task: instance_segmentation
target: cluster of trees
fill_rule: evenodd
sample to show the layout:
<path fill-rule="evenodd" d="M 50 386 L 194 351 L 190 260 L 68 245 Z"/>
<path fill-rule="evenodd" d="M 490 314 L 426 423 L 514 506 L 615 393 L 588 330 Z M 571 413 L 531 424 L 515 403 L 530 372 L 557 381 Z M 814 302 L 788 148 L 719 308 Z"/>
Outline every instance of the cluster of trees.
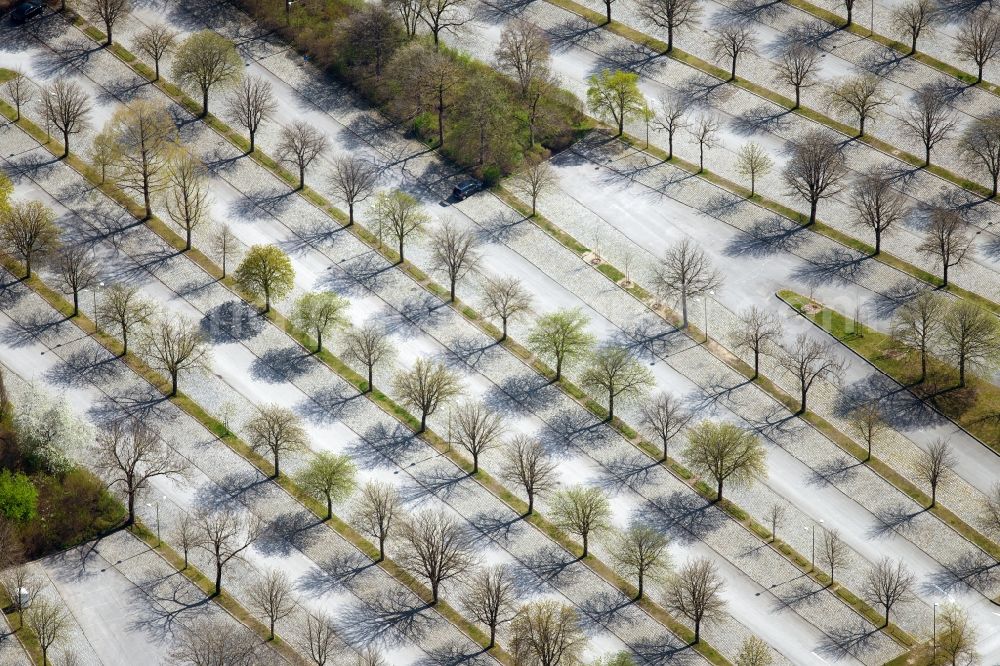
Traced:
<path fill-rule="evenodd" d="M 440 36 L 468 20 L 467 0 L 391 0 L 362 6 L 340 1 L 318 5 L 300 2 L 287 17 L 272 1 L 244 0 L 241 4 L 259 19 L 271 23 L 320 65 L 332 69 L 388 114 L 408 124 L 420 138 L 433 142 L 450 158 L 492 180 L 548 149 L 557 150 L 568 144 L 581 117 L 576 99 L 560 88 L 549 67 L 549 42 L 543 31 L 525 22 L 515 21 L 506 27 L 495 55 L 496 69 L 451 50 L 441 44 Z"/>

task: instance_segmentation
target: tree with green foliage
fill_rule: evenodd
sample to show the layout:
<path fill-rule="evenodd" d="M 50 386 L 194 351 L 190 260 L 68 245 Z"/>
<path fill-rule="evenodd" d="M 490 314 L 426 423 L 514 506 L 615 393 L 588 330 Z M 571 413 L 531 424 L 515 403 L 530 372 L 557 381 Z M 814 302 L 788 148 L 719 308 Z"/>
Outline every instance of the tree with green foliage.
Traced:
<path fill-rule="evenodd" d="M 235 84 L 241 80 L 243 75 L 243 62 L 233 42 L 211 30 L 203 30 L 188 37 L 178 48 L 174 57 L 172 71 L 173 77 L 183 86 L 198 89 L 202 95 L 202 118 L 209 114 L 209 93 L 214 86 Z"/>
<path fill-rule="evenodd" d="M 32 384 L 19 402 L 19 407 L 14 411 L 13 424 L 21 450 L 31 465 L 36 465 L 55 475 L 64 474 L 72 468 L 71 452 L 85 451 L 94 441 L 94 429 L 72 409 L 69 402 L 61 396 L 53 396 Z"/>
<path fill-rule="evenodd" d="M 750 635 L 744 640 L 737 656 L 736 666 L 771 666 L 773 663 L 773 657 L 771 651 L 766 642 L 754 635 Z"/>
<path fill-rule="evenodd" d="M 277 404 L 263 405 L 257 414 L 247 424 L 247 442 L 254 451 L 260 454 L 271 454 L 274 471 L 272 479 L 280 477 L 280 461 L 284 454 L 303 451 L 309 449 L 309 436 L 302 423 L 301 419 L 290 409 Z"/>
<path fill-rule="evenodd" d="M 235 278 L 240 287 L 256 297 L 263 297 L 265 302 L 263 313 L 269 312 L 272 298 L 281 299 L 291 292 L 294 285 L 294 270 L 288 255 L 275 245 L 253 245 L 235 271 Z"/>
<path fill-rule="evenodd" d="M 586 558 L 589 551 L 589 538 L 591 534 L 610 528 L 610 507 L 606 495 L 600 488 L 594 487 L 575 486 L 562 490 L 553 497 L 551 515 L 557 526 L 580 537 L 583 547 L 581 558 Z"/>
<path fill-rule="evenodd" d="M 646 524 L 633 524 L 616 539 L 613 554 L 616 566 L 626 578 L 635 578 L 637 582 L 636 600 L 642 600 L 644 593 L 646 580 L 660 580 L 670 568 L 670 561 L 667 536 Z"/>
<path fill-rule="evenodd" d="M 400 264 L 405 261 L 404 248 L 404 243 L 407 237 L 419 231 L 430 219 L 428 215 L 422 211 L 420 202 L 409 194 L 400 190 L 395 190 L 391 192 L 381 192 L 376 195 L 372 208 L 375 225 L 375 229 L 380 241 L 384 243 L 389 237 L 396 241 Z"/>
<path fill-rule="evenodd" d="M 727 481 L 731 484 L 744 486 L 752 484 L 755 477 L 766 472 L 766 453 L 757 436 L 732 423 L 716 422 L 705 420 L 691 428 L 688 434 L 688 445 L 683 454 L 686 461 L 696 473 L 713 478 L 717 485 L 717 500 L 723 499 L 723 484 Z"/>
<path fill-rule="evenodd" d="M 356 467 L 350 457 L 346 455 L 324 451 L 318 453 L 312 457 L 306 467 L 296 474 L 296 480 L 299 485 L 312 495 L 321 498 L 325 501 L 327 512 L 326 519 L 330 520 L 333 516 L 332 509 L 333 504 L 347 499 L 355 488 Z"/>
<path fill-rule="evenodd" d="M 755 186 L 757 178 L 765 175 L 770 171 L 774 164 L 767 151 L 755 142 L 748 142 L 742 146 L 737 155 L 736 166 L 739 173 L 750 179 L 750 197 L 755 196 Z"/>
<path fill-rule="evenodd" d="M 0 514 L 10 520 L 20 523 L 25 523 L 35 518 L 37 513 L 38 492 L 27 476 L 20 472 L 13 472 L 5 469 L 0 474 Z"/>
<path fill-rule="evenodd" d="M 633 352 L 626 347 L 618 345 L 609 345 L 601 348 L 591 355 L 588 366 L 581 379 L 583 386 L 596 391 L 603 391 L 607 396 L 609 421 L 614 420 L 615 399 L 628 399 L 637 397 L 654 385 L 654 378 L 647 368 L 638 360 Z"/>
<path fill-rule="evenodd" d="M 292 313 L 292 318 L 296 325 L 311 332 L 317 340 L 316 353 L 321 352 L 323 348 L 323 336 L 336 326 L 349 325 L 349 320 L 343 315 L 349 304 L 347 300 L 333 292 L 325 291 L 321 292 L 309 292 L 301 296 L 296 300 Z"/>
<path fill-rule="evenodd" d="M 565 309 L 551 313 L 540 318 L 528 337 L 528 343 L 532 350 L 540 355 L 554 360 L 556 373 L 554 379 L 557 383 L 561 378 L 563 367 L 586 354 L 594 343 L 594 337 L 585 330 L 588 320 L 585 314 L 579 309 Z"/>
<path fill-rule="evenodd" d="M 588 107 L 601 118 L 610 120 L 617 126 L 618 136 L 624 133 L 624 124 L 632 119 L 641 117 L 647 102 L 638 87 L 639 75 L 632 72 L 618 71 L 612 72 L 607 69 L 589 77 L 587 95 Z"/>

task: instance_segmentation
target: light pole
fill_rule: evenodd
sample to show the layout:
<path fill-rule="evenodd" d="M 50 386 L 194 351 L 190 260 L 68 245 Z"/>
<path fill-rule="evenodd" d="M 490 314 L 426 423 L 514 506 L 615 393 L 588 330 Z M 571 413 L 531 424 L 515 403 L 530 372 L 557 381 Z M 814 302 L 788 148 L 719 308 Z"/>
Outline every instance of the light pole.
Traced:
<path fill-rule="evenodd" d="M 156 524 L 157 546 L 159 547 L 161 544 L 160 517 L 159 504 L 159 499 L 157 499 L 153 505 L 146 503 L 146 506 L 150 507 L 155 505 Z"/>

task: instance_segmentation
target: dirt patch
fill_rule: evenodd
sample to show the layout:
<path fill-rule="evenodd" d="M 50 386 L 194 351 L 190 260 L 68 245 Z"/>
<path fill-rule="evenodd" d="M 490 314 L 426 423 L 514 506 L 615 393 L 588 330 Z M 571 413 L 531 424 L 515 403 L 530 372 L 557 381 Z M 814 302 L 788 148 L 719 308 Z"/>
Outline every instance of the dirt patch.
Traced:
<path fill-rule="evenodd" d="M 823 310 L 822 306 L 818 305 L 814 303 L 807 303 L 802 306 L 802 312 L 808 315 L 815 315 Z"/>

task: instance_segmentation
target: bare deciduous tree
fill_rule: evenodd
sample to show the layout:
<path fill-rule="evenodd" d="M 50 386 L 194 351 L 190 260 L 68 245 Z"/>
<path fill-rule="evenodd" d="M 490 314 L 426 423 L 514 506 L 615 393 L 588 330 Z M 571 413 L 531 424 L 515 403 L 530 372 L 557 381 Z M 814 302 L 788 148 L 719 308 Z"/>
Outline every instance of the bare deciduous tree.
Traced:
<path fill-rule="evenodd" d="M 254 515 L 245 515 L 229 510 L 219 510 L 209 513 L 203 513 L 197 520 L 202 533 L 198 546 L 210 554 L 213 559 L 215 568 L 214 595 L 221 594 L 223 570 L 226 564 L 238 557 L 260 536 L 264 524 Z"/>
<path fill-rule="evenodd" d="M 258 657 L 260 646 L 256 635 L 246 627 L 230 618 L 225 619 L 198 620 L 182 626 L 170 654 L 171 659 L 176 663 L 186 666 L 256 666 L 261 663 Z"/>
<path fill-rule="evenodd" d="M 463 606 L 473 619 L 485 625 L 489 630 L 490 640 L 486 650 L 494 647 L 497 627 L 514 619 L 516 612 L 517 593 L 514 578 L 508 566 L 501 564 L 478 570 L 469 582 L 469 589 L 462 599 Z"/>
<path fill-rule="evenodd" d="M 503 465 L 500 471 L 500 476 L 509 482 L 519 484 L 524 489 L 528 502 L 526 515 L 532 515 L 535 497 L 540 493 L 547 491 L 555 485 L 556 464 L 547 456 L 541 443 L 535 439 L 524 436 L 516 436 L 505 446 Z M 1000 505 L 998 505 L 998 516 L 1000 516 Z M 1000 531 L 1000 522 L 998 522 L 998 531 Z"/>
<path fill-rule="evenodd" d="M 973 121 L 968 126 L 961 140 L 961 151 L 964 158 L 970 165 L 981 168 L 987 172 L 991 179 L 992 187 L 991 197 L 996 197 L 998 190 L 998 181 L 1000 181 L 1000 113 L 995 113 Z"/>
<path fill-rule="evenodd" d="M 432 256 L 433 265 L 438 269 L 444 271 L 448 279 L 450 300 L 454 303 L 456 296 L 456 288 L 457 282 L 476 266 L 480 258 L 480 254 L 478 248 L 479 244 L 472 229 L 461 229 L 450 221 L 445 223 L 431 234 Z"/>
<path fill-rule="evenodd" d="M 107 481 L 109 488 L 118 487 L 125 494 L 127 511 L 126 526 L 131 526 L 135 521 L 135 502 L 138 496 L 148 488 L 151 478 L 162 477 L 183 478 L 187 468 L 186 460 L 178 456 L 166 444 L 158 432 L 137 418 L 126 421 L 116 421 L 101 430 L 96 440 L 96 454 L 93 461 Z"/>
<path fill-rule="evenodd" d="M 412 39 L 416 36 L 419 23 L 421 22 L 421 16 L 423 9 L 423 4 L 422 0 L 384 0 L 384 3 L 388 8 L 397 12 L 404 27 L 405 34 L 408 39 Z"/>
<path fill-rule="evenodd" d="M 642 524 L 633 524 L 616 539 L 613 555 L 616 566 L 624 577 L 637 579 L 637 593 L 635 599 L 640 600 L 644 595 L 646 580 L 655 581 L 664 580 L 671 566 L 669 553 L 667 549 L 668 541 L 666 536 L 649 526 Z"/>
<path fill-rule="evenodd" d="M 385 544 L 395 524 L 397 515 L 402 509 L 399 494 L 395 488 L 383 482 L 372 481 L 363 486 L 354 514 L 354 521 L 360 529 L 375 539 L 378 545 L 380 563 L 385 557 Z"/>
<path fill-rule="evenodd" d="M 42 100 L 46 117 L 63 135 L 64 150 L 62 157 L 70 155 L 70 136 L 84 131 L 89 125 L 88 118 L 91 108 L 88 96 L 85 90 L 75 81 L 64 78 L 59 78 L 42 90 Z"/>
<path fill-rule="evenodd" d="M 809 224 L 815 224 L 818 204 L 822 200 L 833 196 L 841 191 L 841 183 L 847 172 L 846 163 L 839 145 L 820 130 L 811 130 L 794 146 L 783 173 L 784 180 L 791 190 L 806 199 L 810 206 Z"/>
<path fill-rule="evenodd" d="M 615 400 L 620 399 L 629 399 L 637 397 L 654 384 L 653 376 L 626 346 L 610 345 L 602 347 L 592 354 L 587 368 L 580 379 L 584 386 L 593 390 L 601 391 L 607 396 L 608 412 L 607 420 L 614 420 Z"/>
<path fill-rule="evenodd" d="M 722 283 L 722 276 L 713 266 L 709 257 L 696 242 L 687 237 L 666 251 L 663 262 L 655 268 L 653 285 L 658 295 L 664 300 L 675 297 L 681 301 L 682 325 L 685 329 L 688 325 L 688 300 L 702 296 L 720 287 Z"/>
<path fill-rule="evenodd" d="M 676 132 L 689 124 L 685 116 L 687 109 L 686 103 L 670 97 L 662 97 L 659 103 L 659 112 L 654 121 L 655 126 L 667 133 L 668 141 L 668 149 L 667 160 L 671 160 L 673 156 L 673 143 Z M 675 0 L 667 0 L 672 2 Z"/>
<path fill-rule="evenodd" d="M 295 606 L 290 581 L 286 574 L 279 570 L 273 569 L 252 582 L 248 591 L 249 600 L 254 610 L 268 622 L 269 630 L 269 640 L 275 640 L 275 623 L 289 615 Z"/>
<path fill-rule="evenodd" d="M 949 283 L 949 269 L 960 264 L 972 246 L 973 236 L 968 232 L 967 225 L 960 212 L 956 210 L 937 207 L 931 211 L 929 221 L 925 231 L 924 238 L 917 247 L 918 252 L 937 260 L 942 265 L 942 286 L 947 287 Z"/>
<path fill-rule="evenodd" d="M 34 634 L 43 657 L 43 666 L 48 666 L 48 654 L 53 644 L 66 638 L 72 629 L 71 618 L 66 609 L 60 603 L 40 597 L 35 599 L 26 612 L 26 621 L 28 626 Z"/>
<path fill-rule="evenodd" d="M 211 249 L 221 262 L 223 280 L 227 275 L 228 264 L 234 259 L 238 257 L 240 245 L 237 237 L 228 224 L 222 224 L 217 227 L 212 236 L 211 241 Z"/>
<path fill-rule="evenodd" d="M 911 589 L 915 581 L 914 576 L 901 561 L 893 562 L 889 557 L 884 557 L 867 572 L 863 587 L 863 593 L 870 603 L 881 605 L 885 610 L 885 621 L 883 627 L 889 626 L 891 608 L 898 603 L 908 600 L 912 595 Z"/>
<path fill-rule="evenodd" d="M 871 459 L 873 445 L 889 428 L 876 401 L 867 401 L 854 408 L 850 413 L 849 423 L 852 433 L 866 445 L 867 452 L 865 462 Z"/>
<path fill-rule="evenodd" d="M 338 645 L 337 632 L 333 617 L 329 615 L 327 611 L 322 610 L 315 614 L 307 613 L 303 640 L 306 644 L 310 658 L 317 666 L 324 666 L 336 653 Z"/>
<path fill-rule="evenodd" d="M 96 281 L 100 273 L 96 257 L 90 249 L 82 245 L 73 245 L 60 248 L 56 257 L 56 264 L 60 288 L 65 292 L 72 293 L 73 303 L 73 317 L 79 313 L 79 295 L 80 291 L 90 288 Z"/>
<path fill-rule="evenodd" d="M 34 90 L 30 81 L 21 68 L 14 68 L 10 77 L 4 84 L 4 89 L 8 97 L 15 108 L 15 122 L 20 121 L 21 117 L 21 108 L 32 100 L 34 94 Z"/>
<path fill-rule="evenodd" d="M 783 526 L 786 513 L 786 509 L 784 505 L 779 503 L 774 503 L 769 506 L 767 514 L 767 518 L 770 524 L 771 532 L 771 542 L 775 541 L 778 537 L 778 530 Z"/>
<path fill-rule="evenodd" d="M 171 161 L 168 168 L 169 191 L 166 197 L 166 206 L 168 214 L 172 221 L 185 231 L 185 250 L 190 250 L 192 246 L 192 231 L 206 220 L 211 203 L 208 195 L 205 168 L 200 159 L 186 152 L 180 152 Z"/>
<path fill-rule="evenodd" d="M 450 401 L 461 392 L 461 381 L 458 375 L 452 372 L 443 363 L 418 358 L 410 370 L 398 373 L 393 381 L 393 389 L 404 405 L 420 412 L 420 426 L 418 433 L 426 431 L 426 421 L 441 405 Z"/>
<path fill-rule="evenodd" d="M 551 514 L 553 520 L 557 526 L 580 537 L 582 541 L 583 548 L 581 559 L 587 557 L 589 550 L 589 538 L 590 534 L 610 528 L 610 507 L 606 496 L 600 488 L 594 487 L 575 486 L 562 490 L 553 497 Z"/>
<path fill-rule="evenodd" d="M 930 345 L 936 339 L 945 311 L 945 304 L 940 295 L 932 291 L 923 291 L 905 302 L 894 312 L 892 323 L 892 334 L 904 344 L 917 349 L 921 360 L 921 373 L 918 381 L 923 382 L 927 376 L 927 364 Z"/>
<path fill-rule="evenodd" d="M 838 529 L 823 530 L 821 543 L 820 558 L 829 572 L 831 586 L 835 580 L 835 571 L 840 569 L 848 565 L 850 561 L 850 553 L 848 547 L 840 537 Z"/>
<path fill-rule="evenodd" d="M 176 395 L 179 373 L 183 370 L 206 365 L 209 354 L 208 344 L 197 324 L 183 318 L 174 317 L 170 318 L 163 317 L 151 323 L 143 338 L 144 353 L 153 367 L 164 371 L 169 375 L 171 382 L 171 396 Z"/>
<path fill-rule="evenodd" d="M 431 219 L 423 211 L 419 201 L 410 195 L 400 190 L 377 193 L 372 209 L 376 231 L 381 243 L 390 238 L 396 241 L 400 264 L 405 260 L 404 249 L 404 243 L 407 237 L 419 231 Z"/>
<path fill-rule="evenodd" d="M 858 178 L 854 185 L 850 202 L 850 206 L 854 214 L 853 221 L 856 226 L 873 231 L 874 237 L 874 255 L 879 255 L 884 234 L 903 220 L 908 212 L 905 196 L 894 188 L 892 176 L 886 171 L 880 170 Z"/>
<path fill-rule="evenodd" d="M 176 47 L 178 33 L 162 22 L 150 25 L 137 35 L 135 43 L 137 49 L 154 61 L 155 76 L 154 81 L 158 81 L 160 76 L 160 61 Z"/>
<path fill-rule="evenodd" d="M 475 559 L 467 538 L 457 520 L 440 510 L 425 509 L 417 512 L 403 522 L 400 532 L 404 545 L 400 558 L 402 565 L 427 579 L 431 588 L 431 605 L 438 603 L 441 584 L 466 572 L 473 566 Z"/>
<path fill-rule="evenodd" d="M 771 313 L 762 308 L 751 306 L 740 314 L 741 327 L 737 330 L 733 337 L 734 346 L 738 349 L 745 349 L 753 354 L 754 380 L 759 376 L 760 355 L 768 353 L 771 346 L 776 344 L 780 338 L 781 328 L 777 318 Z"/>
<path fill-rule="evenodd" d="M 909 0 L 907 4 L 894 8 L 890 15 L 890 22 L 893 30 L 910 38 L 910 54 L 916 53 L 917 47 L 917 42 L 920 35 L 930 24 L 936 9 L 934 0 Z"/>
<path fill-rule="evenodd" d="M 546 33 L 534 24 L 522 19 L 515 19 L 507 24 L 501 34 L 500 41 L 494 55 L 500 70 L 511 76 L 518 82 L 522 98 L 528 95 L 533 82 L 539 77 L 547 75 L 550 57 L 550 44 Z"/>
<path fill-rule="evenodd" d="M 21 259 L 25 265 L 25 279 L 31 278 L 34 262 L 56 251 L 60 242 L 60 231 L 54 220 L 54 212 L 39 201 L 21 201 L 0 210 L 0 250 Z"/>
<path fill-rule="evenodd" d="M 229 118 L 248 131 L 250 142 L 247 154 L 252 154 L 255 149 L 255 139 L 257 131 L 262 123 L 273 115 L 277 107 L 275 103 L 271 85 L 267 80 L 256 76 L 246 76 L 239 86 L 229 94 Z"/>
<path fill-rule="evenodd" d="M 766 175 L 771 169 L 774 163 L 766 151 L 758 143 L 750 142 L 743 145 L 737 154 L 736 169 L 742 175 L 750 179 L 750 197 L 755 196 L 755 186 L 757 178 Z"/>
<path fill-rule="evenodd" d="M 127 354 L 129 335 L 141 325 L 148 323 L 154 311 L 154 306 L 140 295 L 138 287 L 131 287 L 120 283 L 111 285 L 101 303 L 98 309 L 100 319 L 110 321 L 117 326 L 121 334 L 123 346 L 122 356 Z"/>
<path fill-rule="evenodd" d="M 698 120 L 693 131 L 694 136 L 699 146 L 699 173 L 704 172 L 704 154 L 706 148 L 710 148 L 714 146 L 715 138 L 720 124 L 718 119 L 712 115 L 704 114 Z"/>
<path fill-rule="evenodd" d="M 433 36 L 435 48 L 439 48 L 440 32 L 451 30 L 464 24 L 470 19 L 459 9 L 466 5 L 466 0 L 421 0 L 422 10 L 419 16 L 429 28 Z"/>
<path fill-rule="evenodd" d="M 163 105 L 140 99 L 118 109 L 110 121 L 105 131 L 114 136 L 119 148 L 120 164 L 119 185 L 136 192 L 143 197 L 146 219 L 152 217 L 151 195 L 166 187 L 169 160 L 175 148 L 177 131 L 171 115 Z"/>
<path fill-rule="evenodd" d="M 507 336 L 508 322 L 518 318 L 530 310 L 532 301 L 530 293 L 523 286 L 520 280 L 512 276 L 504 276 L 496 278 L 488 278 L 483 288 L 483 303 L 486 310 L 495 317 L 501 321 L 502 334 L 500 340 L 506 340 Z"/>
<path fill-rule="evenodd" d="M 373 322 L 368 322 L 360 327 L 353 328 L 346 334 L 346 341 L 345 356 L 365 366 L 367 373 L 367 385 L 364 392 L 370 392 L 373 388 L 373 374 L 375 366 L 393 357 L 394 349 L 385 331 L 379 326 Z"/>
<path fill-rule="evenodd" d="M 93 16 L 104 23 L 106 36 L 105 46 L 110 46 L 113 42 L 112 32 L 115 24 L 129 12 L 131 8 L 131 3 L 127 0 L 87 0 L 85 6 L 87 11 Z"/>
<path fill-rule="evenodd" d="M 965 387 L 967 370 L 973 368 L 989 370 L 995 368 L 1000 358 L 1000 324 L 995 316 L 973 303 L 963 299 L 952 304 L 945 313 L 940 328 L 940 339 L 946 353 L 954 362 L 959 371 L 959 387 Z"/>
<path fill-rule="evenodd" d="M 838 381 L 843 372 L 843 362 L 837 358 L 832 345 L 823 343 L 804 334 L 800 334 L 796 339 L 794 347 L 787 351 L 780 357 L 779 362 L 784 369 L 795 378 L 800 390 L 800 407 L 797 413 L 802 414 L 807 410 L 807 394 L 816 380 Z"/>
<path fill-rule="evenodd" d="M 746 486 L 752 484 L 755 478 L 766 473 L 765 460 L 766 454 L 756 435 L 731 423 L 719 423 L 706 420 L 692 427 L 688 433 L 688 444 L 683 453 L 685 460 L 697 473 L 711 477 L 716 481 L 717 500 L 723 499 L 723 485 L 727 480 L 731 485 Z"/>
<path fill-rule="evenodd" d="M 297 189 L 302 190 L 305 185 L 305 171 L 312 161 L 326 150 L 328 146 L 328 141 L 325 135 L 315 128 L 301 121 L 295 121 L 291 124 L 282 127 L 277 151 L 280 159 L 296 167 L 299 175 Z"/>
<path fill-rule="evenodd" d="M 984 66 L 1000 52 L 1000 18 L 993 14 L 988 5 L 970 14 L 961 28 L 956 39 L 955 52 L 959 57 L 972 61 L 977 67 L 977 76 L 976 83 L 982 82 Z"/>
<path fill-rule="evenodd" d="M 915 465 L 915 474 L 917 479 L 927 484 L 930 488 L 931 497 L 929 508 L 933 508 L 936 504 L 936 494 L 939 484 L 949 476 L 957 460 L 951 450 L 948 442 L 943 439 L 938 439 L 929 445 L 927 450 L 920 456 Z"/>
<path fill-rule="evenodd" d="M 196 519 L 188 513 L 184 513 L 179 520 L 173 529 L 172 534 L 174 542 L 180 545 L 184 560 L 184 569 L 188 568 L 188 557 L 191 550 L 200 545 L 203 535 Z"/>
<path fill-rule="evenodd" d="M 372 162 L 354 155 L 340 156 L 335 160 L 331 183 L 336 194 L 348 204 L 349 219 L 348 226 L 354 225 L 354 210 L 356 205 L 364 201 L 373 193 L 380 174 L 378 167 Z"/>
<path fill-rule="evenodd" d="M 467 401 L 457 407 L 453 421 L 454 425 L 450 430 L 458 444 L 470 454 L 473 460 L 473 474 L 478 473 L 480 456 L 486 451 L 499 445 L 499 441 L 504 431 L 503 421 L 500 414 L 489 410 L 482 402 Z M 453 423 L 451 418 L 448 423 Z"/>
<path fill-rule="evenodd" d="M 666 462 L 668 458 L 668 449 L 670 441 L 686 426 L 693 416 L 692 412 L 683 406 L 681 401 L 666 393 L 659 393 L 641 406 L 641 424 L 647 435 L 655 439 L 660 443 L 662 451 L 661 462 Z"/>
<path fill-rule="evenodd" d="M 778 66 L 776 76 L 779 80 L 792 86 L 795 92 L 795 104 L 793 109 L 798 109 L 801 101 L 801 90 L 815 83 L 815 74 L 821 55 L 819 49 L 809 44 L 796 41 L 786 49 Z"/>
<path fill-rule="evenodd" d="M 44 586 L 44 580 L 31 572 L 27 566 L 20 564 L 3 572 L 0 576 L 0 583 L 11 602 L 11 609 L 19 614 L 18 629 L 24 626 L 26 610 L 33 605 Z"/>
<path fill-rule="evenodd" d="M 933 147 L 945 139 L 956 126 L 956 120 L 946 96 L 940 85 L 925 85 L 916 92 L 913 98 L 913 104 L 908 113 L 903 119 L 904 123 L 918 136 L 925 149 L 925 155 L 924 166 L 929 166 L 931 162 L 931 152 Z"/>
<path fill-rule="evenodd" d="M 725 603 L 721 595 L 724 586 L 724 582 L 713 562 L 704 558 L 698 558 L 686 562 L 677 573 L 672 577 L 667 586 L 665 604 L 668 609 L 684 616 L 694 624 L 695 632 L 694 643 L 700 642 L 701 623 L 717 618 L 722 614 Z"/>
<path fill-rule="evenodd" d="M 955 602 L 948 602 L 943 605 L 940 614 L 941 627 L 938 631 L 937 637 L 937 646 L 943 653 L 952 666 L 957 666 L 961 664 L 970 665 L 979 663 L 979 655 L 976 649 L 978 641 L 978 634 L 975 624 L 971 622 L 967 611 Z"/>
<path fill-rule="evenodd" d="M 737 24 L 725 25 L 712 40 L 713 56 L 719 59 L 726 58 L 731 61 L 730 76 L 730 81 L 736 81 L 736 72 L 737 60 L 742 56 L 750 55 L 756 52 L 754 33 L 750 27 Z"/>
<path fill-rule="evenodd" d="M 701 6 L 699 0 L 640 0 L 639 10 L 644 19 L 650 23 L 667 31 L 667 53 L 671 52 L 673 44 L 674 31 L 690 23 L 696 23 L 701 14 Z"/>
<path fill-rule="evenodd" d="M 275 471 L 272 478 L 278 478 L 280 474 L 280 459 L 282 455 L 306 450 L 309 446 L 309 437 L 300 419 L 291 409 L 275 404 L 261 406 L 258 414 L 247 423 L 247 442 L 256 453 L 270 453 Z"/>
<path fill-rule="evenodd" d="M 865 125 L 867 120 L 873 118 L 879 109 L 892 101 L 892 96 L 885 92 L 880 78 L 872 74 L 861 74 L 841 80 L 832 86 L 829 93 L 829 101 L 831 108 L 840 113 L 847 114 L 853 113 L 858 117 L 859 137 L 863 137 L 865 133 Z"/>
<path fill-rule="evenodd" d="M 538 198 L 545 192 L 553 188 L 557 180 L 553 170 L 548 161 L 539 161 L 530 164 L 512 179 L 515 189 L 531 200 L 531 216 L 535 217 Z"/>

